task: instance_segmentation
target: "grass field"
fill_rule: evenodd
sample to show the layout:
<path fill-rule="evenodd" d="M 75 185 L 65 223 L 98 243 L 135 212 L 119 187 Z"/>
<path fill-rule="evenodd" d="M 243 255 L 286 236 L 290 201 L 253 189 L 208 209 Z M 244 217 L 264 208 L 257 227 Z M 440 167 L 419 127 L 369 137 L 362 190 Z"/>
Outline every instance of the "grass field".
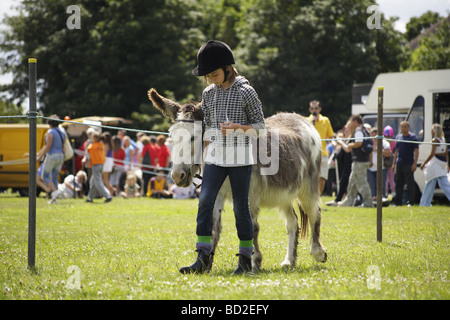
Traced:
<path fill-rule="evenodd" d="M 431 208 L 409 207 L 383 208 L 383 243 L 376 242 L 376 209 L 322 207 L 322 242 L 328 252 L 328 260 L 325 264 L 315 262 L 309 254 L 309 239 L 299 242 L 297 267 L 288 271 L 279 266 L 284 257 L 287 238 L 283 220 L 276 210 L 262 210 L 260 220 L 261 229 L 260 240 L 263 257 L 263 269 L 253 276 L 237 277 L 231 275 L 237 263 L 238 242 L 231 205 L 227 204 L 223 219 L 224 228 L 211 273 L 204 275 L 181 275 L 177 268 L 192 263 L 195 259 L 196 200 L 115 199 L 106 205 L 101 199 L 92 204 L 72 199 L 60 200 L 54 205 L 48 205 L 44 198 L 37 199 L 36 271 L 27 269 L 28 200 L 9 193 L 0 195 L 0 300 L 25 299 L 162 299 L 255 300 L 278 299 L 286 300 L 311 299 L 450 299 L 449 269 L 450 263 L 450 207 L 436 206 Z M 373 280 L 372 269 L 379 272 L 379 283 Z M 323 203 L 331 198 L 322 198 Z"/>

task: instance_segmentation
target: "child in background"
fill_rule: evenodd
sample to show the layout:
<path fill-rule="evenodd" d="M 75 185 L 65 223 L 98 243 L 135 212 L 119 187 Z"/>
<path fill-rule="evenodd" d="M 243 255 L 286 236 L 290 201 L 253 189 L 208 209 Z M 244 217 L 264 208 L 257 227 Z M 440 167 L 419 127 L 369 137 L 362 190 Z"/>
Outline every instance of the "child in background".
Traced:
<path fill-rule="evenodd" d="M 90 187 L 88 195 L 86 202 L 93 202 L 93 199 L 97 192 L 106 198 L 105 203 L 110 202 L 112 198 L 109 191 L 104 184 L 102 178 L 102 173 L 103 167 L 105 160 L 104 145 L 100 140 L 100 133 L 94 132 L 91 137 L 92 143 L 88 147 L 88 152 L 90 159 L 90 167 L 92 171 L 90 182 Z"/>
<path fill-rule="evenodd" d="M 166 180 L 163 172 L 162 171 L 158 171 L 158 173 L 156 177 L 151 178 L 149 184 L 147 193 L 147 197 L 158 198 L 172 198 L 172 193 L 165 188 Z"/>
<path fill-rule="evenodd" d="M 113 187 L 115 196 L 120 194 L 120 188 L 119 184 L 121 175 L 124 171 L 124 162 L 126 155 L 124 150 L 121 145 L 121 140 L 118 136 L 114 136 L 112 139 L 113 161 L 113 170 L 110 176 L 110 182 Z"/>
<path fill-rule="evenodd" d="M 132 173 L 127 175 L 126 183 L 124 187 L 124 191 L 120 193 L 123 198 L 133 198 L 140 197 L 139 186 L 136 182 L 136 177 L 134 173 Z"/>
<path fill-rule="evenodd" d="M 387 198 L 387 195 L 390 188 L 392 196 L 393 198 L 395 195 L 395 173 L 392 167 L 392 166 L 388 168 L 385 187 L 385 194 Z M 388 125 L 384 129 L 383 133 L 386 138 L 394 139 L 394 131 L 392 127 Z M 395 141 L 390 141 L 390 146 L 392 155 L 390 160 L 392 163 L 393 159 L 393 153 L 395 146 Z"/>

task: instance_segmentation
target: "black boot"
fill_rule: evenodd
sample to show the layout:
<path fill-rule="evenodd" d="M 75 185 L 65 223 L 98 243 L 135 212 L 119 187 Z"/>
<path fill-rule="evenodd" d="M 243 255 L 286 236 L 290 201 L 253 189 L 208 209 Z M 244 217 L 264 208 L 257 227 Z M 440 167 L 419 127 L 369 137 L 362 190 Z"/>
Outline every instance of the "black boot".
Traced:
<path fill-rule="evenodd" d="M 213 261 L 213 257 L 214 253 L 213 252 L 209 252 L 209 253 L 204 250 L 199 249 L 195 251 L 199 252 L 198 253 L 197 259 L 192 265 L 180 268 L 180 273 L 184 274 L 193 273 L 197 273 L 199 274 L 209 272 L 211 269 Z"/>
<path fill-rule="evenodd" d="M 239 256 L 238 266 L 234 272 L 233 271 L 233 275 L 253 274 L 252 268 L 252 264 L 251 257 L 246 256 L 241 254 L 236 254 L 236 256 Z"/>

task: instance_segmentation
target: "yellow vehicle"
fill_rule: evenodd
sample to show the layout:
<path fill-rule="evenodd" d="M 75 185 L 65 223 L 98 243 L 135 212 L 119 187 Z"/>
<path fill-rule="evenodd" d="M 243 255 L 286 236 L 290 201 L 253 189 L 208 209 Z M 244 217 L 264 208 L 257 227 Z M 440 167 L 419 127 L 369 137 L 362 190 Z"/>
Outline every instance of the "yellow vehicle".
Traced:
<path fill-rule="evenodd" d="M 29 178 L 29 124 L 0 124 L 0 190 L 10 188 L 19 191 L 21 196 L 28 196 Z M 37 143 L 36 148 L 38 152 L 45 144 L 45 135 L 49 127 L 47 124 L 37 124 Z M 36 165 L 38 169 L 38 163 Z"/>

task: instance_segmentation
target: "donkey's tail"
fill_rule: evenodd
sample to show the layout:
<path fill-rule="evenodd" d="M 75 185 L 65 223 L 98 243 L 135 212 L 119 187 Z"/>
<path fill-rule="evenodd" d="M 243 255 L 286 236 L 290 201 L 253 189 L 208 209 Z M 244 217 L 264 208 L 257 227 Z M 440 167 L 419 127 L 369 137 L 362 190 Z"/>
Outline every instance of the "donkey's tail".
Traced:
<path fill-rule="evenodd" d="M 299 199 L 296 199 L 300 214 L 300 235 L 302 239 L 306 239 L 306 238 L 308 234 L 308 217 L 307 215 L 302 208 L 301 204 Z"/>

